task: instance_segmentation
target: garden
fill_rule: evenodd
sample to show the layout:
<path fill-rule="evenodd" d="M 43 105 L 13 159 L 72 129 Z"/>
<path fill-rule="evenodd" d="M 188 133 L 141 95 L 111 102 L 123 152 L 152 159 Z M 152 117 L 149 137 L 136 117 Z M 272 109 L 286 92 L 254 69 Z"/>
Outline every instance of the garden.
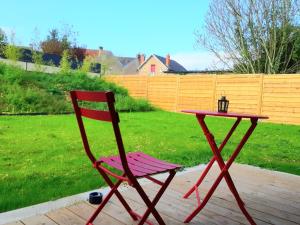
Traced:
<path fill-rule="evenodd" d="M 99 174 L 94 170 L 83 149 L 76 121 L 68 96 L 68 91 L 74 89 L 97 90 L 113 90 L 116 94 L 116 106 L 120 114 L 120 126 L 126 151 L 142 151 L 155 157 L 180 164 L 189 167 L 208 162 L 212 154 L 210 149 L 198 125 L 194 116 L 163 111 L 152 106 L 145 100 L 136 100 L 130 97 L 125 89 L 97 78 L 90 78 L 83 73 L 57 74 L 45 74 L 41 72 L 26 72 L 16 67 L 0 64 L 1 96 L 1 112 L 8 114 L 0 116 L 0 197 L 0 212 L 2 212 L 51 200 L 101 187 L 105 184 Z M 299 160 L 300 148 L 299 140 L 300 127 L 295 125 L 260 123 L 253 135 L 237 159 L 237 162 L 290 173 L 300 175 L 300 164 Z M 99 156 L 117 154 L 117 149 L 110 124 L 89 120 L 84 120 L 92 150 Z M 234 121 L 230 119 L 212 118 L 206 118 L 216 137 L 217 143 L 221 142 Z M 241 124 L 238 129 L 240 135 L 234 136 L 222 153 L 226 158 L 233 150 L 229 147 L 234 147 L 248 127 L 248 121 Z M 37 115 L 15 115 L 28 113 Z"/>

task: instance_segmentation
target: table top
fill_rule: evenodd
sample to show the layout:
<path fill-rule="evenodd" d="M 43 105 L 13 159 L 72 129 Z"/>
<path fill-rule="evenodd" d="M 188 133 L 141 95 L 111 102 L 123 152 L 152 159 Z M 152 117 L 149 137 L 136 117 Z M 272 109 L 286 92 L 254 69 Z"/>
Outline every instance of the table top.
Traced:
<path fill-rule="evenodd" d="M 221 112 L 211 111 L 193 110 L 182 110 L 182 112 L 195 114 L 198 115 L 218 116 L 221 117 L 231 117 L 246 118 L 250 118 L 264 119 L 268 119 L 268 117 L 267 116 L 257 115 L 245 114 L 230 112 L 225 113 Z"/>

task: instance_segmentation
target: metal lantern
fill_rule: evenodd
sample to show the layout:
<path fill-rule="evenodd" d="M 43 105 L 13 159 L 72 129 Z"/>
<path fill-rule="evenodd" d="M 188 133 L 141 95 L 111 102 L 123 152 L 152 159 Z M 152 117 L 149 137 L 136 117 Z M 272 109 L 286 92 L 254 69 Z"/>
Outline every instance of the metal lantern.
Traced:
<path fill-rule="evenodd" d="M 229 100 L 226 99 L 226 96 L 222 96 L 221 99 L 218 100 L 218 112 L 222 112 L 227 113 L 228 110 Z"/>

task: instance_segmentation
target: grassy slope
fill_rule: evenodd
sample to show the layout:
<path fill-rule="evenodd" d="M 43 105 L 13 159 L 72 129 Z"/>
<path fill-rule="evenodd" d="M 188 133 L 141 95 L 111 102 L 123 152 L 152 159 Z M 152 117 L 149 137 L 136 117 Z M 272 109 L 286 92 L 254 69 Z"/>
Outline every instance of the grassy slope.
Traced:
<path fill-rule="evenodd" d="M 10 114 L 21 113 L 35 113 L 58 114 L 69 112 L 74 112 L 69 101 L 69 90 L 89 90 L 91 91 L 110 90 L 114 92 L 116 96 L 116 109 L 119 111 L 152 111 L 154 108 L 146 100 L 138 99 L 134 99 L 128 95 L 128 91 L 125 89 L 114 84 L 97 77 L 92 78 L 79 71 L 75 71 L 63 74 L 48 74 L 41 72 L 29 72 L 17 67 L 7 65 L 0 62 L 0 113 L 6 113 Z"/>
<path fill-rule="evenodd" d="M 74 115 L 63 115 L 59 116 L 4 116 L 0 117 L 0 212 L 9 210 L 89 190 L 104 185 L 103 181 L 91 165 L 83 150 L 77 126 Z M 130 151 L 143 151 L 156 157 L 189 166 L 205 163 L 209 160 L 212 154 L 194 116 L 159 111 L 144 113 L 121 113 L 121 128 L 126 149 Z M 300 146 L 299 142 L 300 126 L 260 123 L 252 136 L 237 159 L 240 162 L 300 175 Z M 109 123 L 99 123 L 88 120 L 87 122 L 92 148 L 105 155 L 109 155 L 116 149 L 111 127 Z M 217 140 L 219 142 L 234 120 L 226 119 L 206 118 Z M 237 144 L 241 135 L 237 134 L 229 143 L 229 147 Z M 248 123 L 242 123 L 239 128 L 240 132 L 245 131 Z M 230 148 L 224 148 L 224 152 L 227 156 Z"/>

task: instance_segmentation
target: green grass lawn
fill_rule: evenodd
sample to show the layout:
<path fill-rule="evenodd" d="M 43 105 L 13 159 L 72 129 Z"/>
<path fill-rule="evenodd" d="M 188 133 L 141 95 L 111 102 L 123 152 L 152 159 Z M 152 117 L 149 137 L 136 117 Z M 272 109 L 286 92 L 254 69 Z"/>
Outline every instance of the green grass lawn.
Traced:
<path fill-rule="evenodd" d="M 92 167 L 84 152 L 74 115 L 61 115 L 57 116 L 0 116 L 0 212 L 14 209 L 94 189 L 105 184 L 99 175 Z M 212 154 L 199 126 L 194 116 L 167 112 L 158 111 L 143 113 L 124 113 L 120 115 L 123 138 L 127 151 L 143 151 L 158 158 L 181 164 L 188 167 L 208 162 Z M 300 145 L 299 140 L 300 126 L 274 124 L 268 123 L 259 123 L 258 127 L 238 157 L 238 162 L 291 173 L 300 175 Z M 116 154 L 115 142 L 112 136 L 112 129 L 110 124 L 87 120 L 86 124 L 88 128 L 92 149 L 100 155 Z M 218 142 L 222 140 L 224 135 L 235 120 L 208 117 L 207 120 Z M 230 148 L 237 144 L 242 134 L 248 127 L 249 121 L 242 123 L 237 132 L 222 153 L 226 157 L 231 152 Z"/>

